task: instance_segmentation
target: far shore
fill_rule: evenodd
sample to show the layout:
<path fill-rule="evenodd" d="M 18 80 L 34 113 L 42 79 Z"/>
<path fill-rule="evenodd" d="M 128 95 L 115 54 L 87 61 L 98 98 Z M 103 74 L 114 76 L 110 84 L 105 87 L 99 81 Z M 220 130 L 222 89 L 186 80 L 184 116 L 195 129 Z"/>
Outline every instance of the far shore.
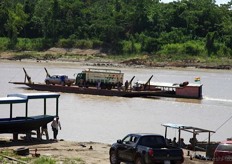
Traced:
<path fill-rule="evenodd" d="M 45 51 L 38 52 L 24 51 L 19 52 L 11 51 L 6 51 L 0 52 L 0 60 L 21 61 L 25 61 L 48 62 L 66 62 L 79 63 L 91 66 L 98 66 L 121 67 L 125 67 L 148 68 L 154 68 L 152 67 L 161 68 L 186 68 L 207 69 L 230 70 L 232 69 L 232 64 L 221 64 L 225 62 L 217 63 L 209 63 L 201 62 L 197 60 L 188 60 L 168 61 L 170 60 L 157 62 L 152 60 L 148 55 L 144 55 L 130 58 L 116 59 L 109 58 L 107 54 L 100 52 L 100 50 L 88 49 L 77 49 L 71 48 L 73 49 L 57 48 L 53 47 Z"/>

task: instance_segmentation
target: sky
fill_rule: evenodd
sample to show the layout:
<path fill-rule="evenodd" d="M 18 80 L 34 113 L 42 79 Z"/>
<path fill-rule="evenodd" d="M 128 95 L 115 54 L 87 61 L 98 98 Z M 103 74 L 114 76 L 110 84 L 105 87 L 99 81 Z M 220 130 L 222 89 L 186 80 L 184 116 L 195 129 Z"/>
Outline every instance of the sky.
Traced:
<path fill-rule="evenodd" d="M 226 4 L 231 0 L 216 0 L 216 4 Z M 166 2 L 166 3 L 174 1 L 175 0 L 161 0 L 162 2 Z"/>

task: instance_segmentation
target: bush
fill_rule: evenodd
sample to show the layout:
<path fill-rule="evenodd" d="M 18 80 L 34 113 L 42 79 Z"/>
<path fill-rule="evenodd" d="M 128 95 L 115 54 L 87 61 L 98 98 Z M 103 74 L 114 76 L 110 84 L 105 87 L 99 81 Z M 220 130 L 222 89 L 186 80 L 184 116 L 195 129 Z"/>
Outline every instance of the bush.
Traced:
<path fill-rule="evenodd" d="M 180 44 L 169 44 L 162 46 L 161 51 L 159 51 L 159 53 L 169 55 L 169 54 L 174 55 L 182 54 L 183 50 L 183 46 Z"/>
<path fill-rule="evenodd" d="M 92 48 L 96 49 L 97 48 L 101 48 L 103 46 L 103 42 L 99 40 L 96 40 L 96 39 L 92 41 L 93 43 L 92 44 Z"/>
<path fill-rule="evenodd" d="M 18 41 L 15 47 L 16 50 L 23 51 L 39 51 L 52 47 L 52 45 L 53 45 L 51 40 L 42 38 L 31 39 L 29 38 L 18 38 Z"/>
<path fill-rule="evenodd" d="M 75 46 L 76 48 L 89 49 L 93 48 L 93 42 L 90 40 L 78 40 L 77 42 L 76 40 Z"/>
<path fill-rule="evenodd" d="M 9 39 L 7 38 L 0 38 L 0 50 L 3 51 L 7 50 L 8 45 L 9 41 Z"/>
<path fill-rule="evenodd" d="M 198 56 L 204 53 L 204 47 L 203 43 L 195 41 L 190 41 L 188 42 L 187 42 L 183 44 L 183 48 L 184 52 L 181 53 L 183 53 L 194 56 Z"/>
<path fill-rule="evenodd" d="M 58 47 L 67 48 L 71 48 L 75 45 L 75 41 L 72 39 L 60 39 L 57 44 Z"/>
<path fill-rule="evenodd" d="M 122 46 L 122 50 L 124 54 L 129 54 L 136 53 L 134 54 L 141 52 L 141 44 L 139 43 L 135 43 L 132 41 L 123 41 L 121 42 Z"/>

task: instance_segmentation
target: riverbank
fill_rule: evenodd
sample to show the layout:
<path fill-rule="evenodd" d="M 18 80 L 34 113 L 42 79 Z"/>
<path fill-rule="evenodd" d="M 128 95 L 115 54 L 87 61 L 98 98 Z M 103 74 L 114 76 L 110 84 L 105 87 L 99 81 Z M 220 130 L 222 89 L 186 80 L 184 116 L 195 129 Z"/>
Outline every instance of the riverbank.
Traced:
<path fill-rule="evenodd" d="M 7 138 L 0 138 L 0 163 L 5 159 L 1 158 L 1 154 L 4 154 L 4 152 L 12 152 L 16 149 L 24 147 L 29 148 L 30 153 L 31 154 L 25 157 L 28 157 L 28 163 L 33 163 L 33 161 L 38 160 L 38 157 L 35 157 L 35 150 L 37 150 L 36 153 L 40 155 L 40 158 L 54 159 L 58 163 L 67 163 L 90 164 L 109 164 L 109 150 L 111 145 L 109 144 L 93 142 L 88 142 L 66 141 L 61 140 L 57 142 L 52 141 L 30 142 L 19 141 L 17 142 L 12 142 Z M 185 161 L 184 164 L 198 164 L 203 163 L 210 164 L 214 163 L 211 161 L 205 161 L 194 158 L 191 160 L 187 150 L 184 150 Z M 20 159 L 18 160 L 23 160 L 24 156 L 14 156 L 13 158 Z M 194 154 L 194 152 L 190 152 L 190 154 Z"/>
<path fill-rule="evenodd" d="M 123 67 L 127 66 L 130 67 L 170 67 L 178 67 L 183 68 L 190 67 L 204 69 L 220 69 L 231 70 L 232 66 L 232 60 L 228 59 L 222 59 L 214 61 L 206 62 L 205 59 L 202 61 L 198 59 L 189 59 L 175 60 L 175 61 L 167 59 L 155 58 L 155 60 L 153 56 L 146 55 L 118 56 L 116 55 L 114 56 L 103 53 L 99 50 L 89 49 L 80 49 L 72 48 L 68 49 L 62 48 L 54 48 L 56 47 L 48 49 L 47 51 L 36 52 L 32 51 L 22 51 L 18 52 L 12 51 L 8 51 L 0 52 L 0 60 L 20 60 L 18 61 L 25 60 L 35 60 L 38 62 L 44 61 L 49 62 L 49 61 L 72 62 L 77 62 L 86 63 L 86 65 L 100 66 Z"/>

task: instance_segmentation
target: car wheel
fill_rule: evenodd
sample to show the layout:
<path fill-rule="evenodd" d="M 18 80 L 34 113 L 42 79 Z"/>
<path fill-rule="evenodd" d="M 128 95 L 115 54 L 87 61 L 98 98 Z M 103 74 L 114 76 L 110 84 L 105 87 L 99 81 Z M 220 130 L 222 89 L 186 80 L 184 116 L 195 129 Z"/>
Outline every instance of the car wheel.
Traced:
<path fill-rule="evenodd" d="M 119 163 L 116 151 L 111 151 L 110 154 L 110 164 L 120 164 L 120 161 Z"/>
<path fill-rule="evenodd" d="M 45 81 L 45 82 L 48 86 L 50 83 L 49 81 Z"/>
<path fill-rule="evenodd" d="M 142 158 L 140 157 L 138 157 L 135 162 L 135 164 L 145 164 Z"/>

